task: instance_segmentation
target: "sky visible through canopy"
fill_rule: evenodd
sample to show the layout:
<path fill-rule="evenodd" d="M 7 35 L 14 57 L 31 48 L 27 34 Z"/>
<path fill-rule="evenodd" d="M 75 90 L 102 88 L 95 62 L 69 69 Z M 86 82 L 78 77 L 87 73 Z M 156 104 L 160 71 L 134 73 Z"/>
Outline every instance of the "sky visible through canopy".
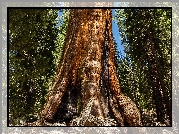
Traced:
<path fill-rule="evenodd" d="M 116 23 L 114 23 L 118 21 L 114 20 L 113 19 L 112 26 L 112 30 L 114 38 L 117 44 L 117 49 L 120 53 L 121 51 L 122 56 L 124 56 L 125 55 L 124 50 L 124 48 L 122 44 L 121 37 L 119 31 L 119 29 Z M 115 9 L 112 9 L 112 14 L 114 17 L 115 11 Z"/>

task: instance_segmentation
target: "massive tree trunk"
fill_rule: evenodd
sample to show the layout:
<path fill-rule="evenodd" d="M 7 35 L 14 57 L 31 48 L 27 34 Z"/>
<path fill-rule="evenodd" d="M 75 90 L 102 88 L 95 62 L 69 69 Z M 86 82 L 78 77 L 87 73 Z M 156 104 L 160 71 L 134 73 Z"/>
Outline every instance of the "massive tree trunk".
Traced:
<path fill-rule="evenodd" d="M 114 119 L 114 123 L 115 121 L 118 126 L 123 126 L 127 125 L 132 126 L 140 126 L 141 124 L 139 111 L 134 102 L 120 91 L 120 86 L 116 75 L 116 71 L 114 54 L 115 52 L 112 34 L 112 11 L 109 9 L 71 9 L 70 16 L 66 38 L 64 47 L 63 54 L 52 89 L 50 93 L 47 101 L 41 114 L 42 120 L 48 121 L 52 121 L 57 120 L 60 122 L 66 122 L 67 125 L 76 126 L 74 125 L 81 126 L 114 125 L 116 124 L 105 124 L 106 121 L 113 122 L 109 119 Z"/>

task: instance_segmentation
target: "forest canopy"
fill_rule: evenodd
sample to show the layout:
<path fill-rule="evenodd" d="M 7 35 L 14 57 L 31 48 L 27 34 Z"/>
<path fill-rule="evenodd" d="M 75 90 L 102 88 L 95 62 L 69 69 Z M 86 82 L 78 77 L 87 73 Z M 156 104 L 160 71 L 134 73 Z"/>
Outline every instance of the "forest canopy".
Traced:
<path fill-rule="evenodd" d="M 122 43 L 120 44 L 115 43 L 115 59 L 117 75 L 122 92 L 127 96 L 128 96 L 135 102 L 141 113 L 144 126 L 156 126 L 156 122 L 170 126 L 171 124 L 171 44 L 171 8 L 147 9 L 135 8 L 129 9 L 116 9 L 113 18 L 117 23 Z M 55 79 L 54 79 L 60 64 L 59 64 L 63 57 L 63 51 L 68 25 L 70 10 L 66 9 L 25 9 L 9 8 L 8 11 L 9 30 L 8 51 L 9 85 L 8 89 L 9 117 L 9 125 L 23 125 L 26 123 L 36 121 L 47 99 L 48 93 L 51 89 Z M 122 55 L 118 49 L 121 44 L 124 48 L 125 55 Z M 163 119 L 163 115 L 167 115 L 167 117 Z M 148 117 L 149 113 L 153 116 Z"/>

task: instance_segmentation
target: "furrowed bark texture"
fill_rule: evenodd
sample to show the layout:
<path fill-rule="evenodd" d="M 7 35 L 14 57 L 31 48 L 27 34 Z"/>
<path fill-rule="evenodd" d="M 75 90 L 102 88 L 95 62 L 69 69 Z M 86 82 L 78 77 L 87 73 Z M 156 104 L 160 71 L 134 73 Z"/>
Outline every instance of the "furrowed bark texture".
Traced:
<path fill-rule="evenodd" d="M 115 58 L 114 59 L 115 52 L 112 33 L 112 11 L 109 9 L 72 9 L 70 13 L 70 17 L 68 27 L 64 48 L 63 52 L 63 56 L 59 66 L 53 87 L 43 111 L 42 112 L 42 117 L 46 120 L 52 120 L 55 116 L 61 120 L 70 122 L 74 116 L 79 116 L 81 111 L 86 108 L 90 101 L 92 105 L 89 113 L 99 119 L 104 119 L 109 117 L 115 119 L 120 126 L 124 126 L 125 122 L 130 126 L 140 126 L 141 124 L 139 111 L 136 106 L 134 102 L 129 98 L 123 95 L 120 90 L 120 86 L 116 75 Z M 89 123 L 83 123 L 83 125 L 92 125 Z"/>

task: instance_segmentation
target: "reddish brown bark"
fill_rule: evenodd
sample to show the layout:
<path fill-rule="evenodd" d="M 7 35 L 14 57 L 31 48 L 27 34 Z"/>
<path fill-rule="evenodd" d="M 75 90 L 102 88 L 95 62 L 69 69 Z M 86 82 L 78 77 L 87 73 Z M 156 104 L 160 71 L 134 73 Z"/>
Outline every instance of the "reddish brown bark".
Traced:
<path fill-rule="evenodd" d="M 70 107 L 64 106 L 69 113 L 70 110 L 74 110 L 75 115 L 79 115 L 82 110 L 88 105 L 92 98 L 94 98 L 93 104 L 91 108 L 90 114 L 98 118 L 104 119 L 108 117 L 113 118 L 117 121 L 118 125 L 124 126 L 126 121 L 130 126 L 141 126 L 140 114 L 135 104 L 131 99 L 123 95 L 120 90 L 120 86 L 116 74 L 116 70 L 114 56 L 115 52 L 113 40 L 112 35 L 112 11 L 109 9 L 72 9 L 70 15 L 64 50 L 63 51 L 63 55 L 52 90 L 42 113 L 42 117 L 46 120 L 51 120 L 56 113 L 58 113 L 58 109 L 61 108 L 61 112 L 63 109 L 62 104 L 66 105 L 70 105 Z M 75 98 L 73 94 L 77 95 L 74 103 L 70 101 L 70 97 L 71 95 Z M 69 102 L 63 98 L 65 96 L 69 97 Z M 74 109 L 78 109 L 78 102 L 82 107 L 75 111 Z M 90 125 L 87 123 L 83 125 Z M 73 118 L 67 118 L 71 120 Z M 73 114 L 70 116 L 73 117 Z"/>

